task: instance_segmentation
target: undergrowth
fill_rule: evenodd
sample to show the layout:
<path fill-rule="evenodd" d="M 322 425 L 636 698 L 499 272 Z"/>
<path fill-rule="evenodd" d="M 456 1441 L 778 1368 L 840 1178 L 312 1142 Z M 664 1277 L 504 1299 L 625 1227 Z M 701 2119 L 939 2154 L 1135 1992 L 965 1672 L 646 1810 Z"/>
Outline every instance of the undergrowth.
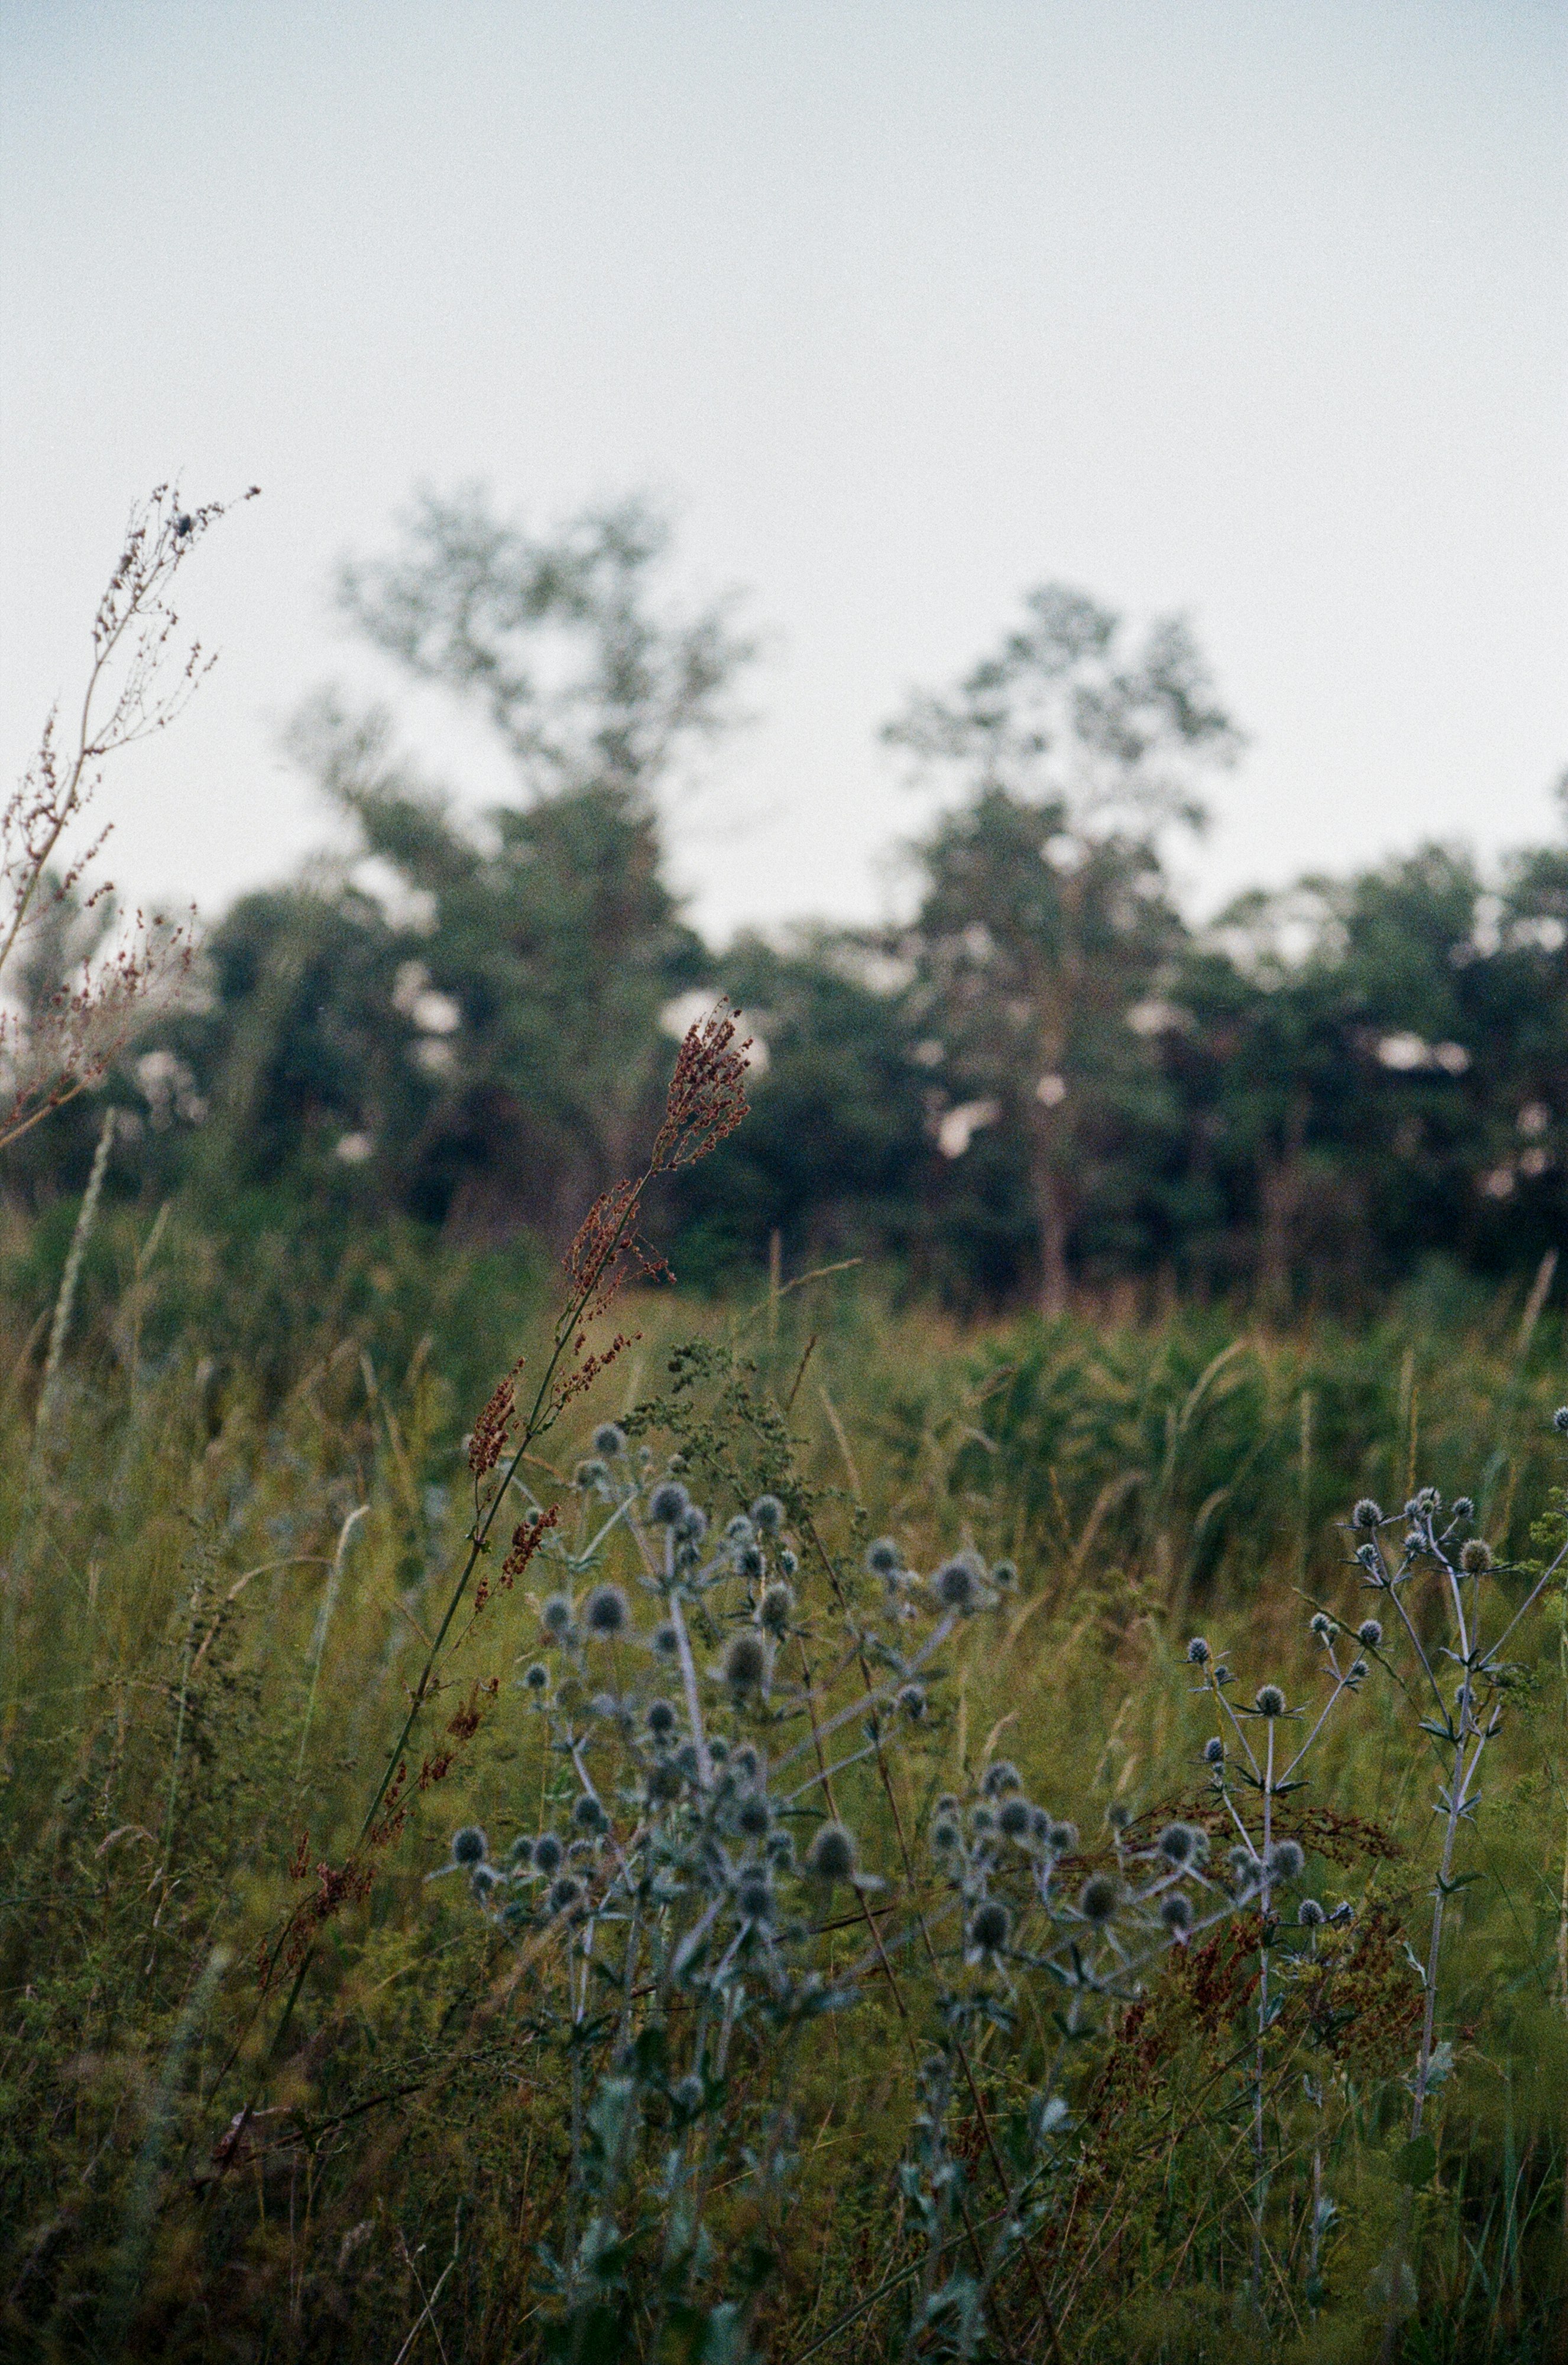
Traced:
<path fill-rule="evenodd" d="M 528 1312 L 517 1366 L 480 1414 L 439 1337 L 398 1346 L 348 1317 L 282 1373 L 159 1318 L 159 1290 L 181 1291 L 178 1214 L 149 1253 L 147 1227 L 50 1352 L 46 1297 L 14 1295 L 0 1422 L 4 1497 L 0 2348 L 16 2358 L 876 2359 L 1542 2359 L 1563 2354 L 1568 1883 L 1558 1317 L 1503 1310 L 1469 1332 L 1257 1333 L 1195 1311 L 1123 1329 L 1071 1318 L 964 1337 L 840 1273 L 739 1308 L 690 1307 L 644 1282 L 608 1307 L 634 1233 L 635 1198 L 584 1233 L 561 1317 Z"/>

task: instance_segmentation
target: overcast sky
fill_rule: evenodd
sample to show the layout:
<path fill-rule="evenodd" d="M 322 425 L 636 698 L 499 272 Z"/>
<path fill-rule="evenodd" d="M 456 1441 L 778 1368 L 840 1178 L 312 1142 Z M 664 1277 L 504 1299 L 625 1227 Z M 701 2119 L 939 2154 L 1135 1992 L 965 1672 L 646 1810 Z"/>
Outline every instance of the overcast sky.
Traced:
<path fill-rule="evenodd" d="M 1568 760 L 1567 9 L 1529 0 L 5 0 L 0 730 L 14 775 L 51 696 L 81 680 L 87 620 L 131 494 L 175 470 L 192 499 L 263 485 L 191 569 L 184 612 L 224 655 L 196 709 L 105 784 L 122 889 L 222 902 L 300 863 L 330 824 L 277 746 L 289 711 L 322 680 L 387 687 L 337 632 L 326 589 L 340 556 L 385 547 L 409 489 L 479 479 L 535 521 L 627 489 L 652 493 L 678 521 L 678 577 L 692 594 L 744 586 L 768 654 L 750 689 L 757 721 L 671 816 L 678 867 L 705 925 L 879 914 L 900 891 L 888 855 L 926 815 L 874 735 L 913 683 L 946 681 L 994 638 L 1032 581 L 1068 579 L 1135 615 L 1188 610 L 1250 747 L 1189 871 L 1193 902 L 1441 835 L 1494 849 L 1553 829 L 1548 786 Z M 426 699 L 409 719 L 427 762 L 477 801 L 504 786 L 478 735 Z"/>

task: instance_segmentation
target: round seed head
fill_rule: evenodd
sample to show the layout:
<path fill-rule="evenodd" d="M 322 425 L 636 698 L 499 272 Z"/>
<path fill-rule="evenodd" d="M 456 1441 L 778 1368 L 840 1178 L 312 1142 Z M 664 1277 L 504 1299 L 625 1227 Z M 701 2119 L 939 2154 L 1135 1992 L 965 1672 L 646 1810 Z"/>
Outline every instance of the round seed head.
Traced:
<path fill-rule="evenodd" d="M 1015 1766 L 1008 1760 L 996 1760 L 988 1767 L 981 1785 L 984 1795 L 994 1799 L 1020 1790 L 1022 1787 L 1022 1779 Z"/>
<path fill-rule="evenodd" d="M 1289 1838 L 1277 1841 L 1271 1849 L 1268 1863 L 1271 1878 L 1289 1883 L 1299 1877 L 1305 1865 L 1305 1853 L 1296 1842 Z"/>
<path fill-rule="evenodd" d="M 1049 1831 L 1048 1844 L 1056 1855 L 1070 1855 L 1078 1849 L 1080 1835 L 1078 1827 L 1069 1820 L 1052 1821 Z"/>
<path fill-rule="evenodd" d="M 630 1604 L 624 1590 L 618 1585 L 607 1583 L 594 1586 L 588 1594 L 584 1606 L 584 1623 L 589 1637 L 599 1641 L 611 1641 L 626 1633 L 631 1622 Z"/>
<path fill-rule="evenodd" d="M 1172 1866 L 1180 1866 L 1191 1863 L 1198 1853 L 1204 1835 L 1195 1826 L 1185 1822 L 1172 1822 L 1160 1833 L 1157 1844 L 1159 1854 Z"/>
<path fill-rule="evenodd" d="M 552 1914 L 564 1915 L 571 1912 L 581 1904 L 585 1893 L 582 1882 L 571 1874 L 564 1874 L 553 1881 L 547 1895 L 547 1906 Z"/>
<path fill-rule="evenodd" d="M 1212 1767 L 1220 1767 L 1226 1761 L 1226 1749 L 1223 1740 L 1215 1735 L 1204 1743 L 1203 1754 L 1204 1763 Z"/>
<path fill-rule="evenodd" d="M 1186 1896 L 1177 1892 L 1170 1892 L 1160 1900 L 1159 1918 L 1166 1930 L 1178 1938 L 1184 1937 L 1192 1928 L 1193 1917 L 1192 1904 Z"/>
<path fill-rule="evenodd" d="M 677 1631 L 673 1623 L 666 1621 L 656 1626 L 650 1639 L 651 1647 L 655 1655 L 672 1661 L 678 1657 L 679 1644 Z"/>
<path fill-rule="evenodd" d="M 781 1636 L 787 1631 L 795 1603 L 792 1590 L 787 1583 L 778 1582 L 768 1586 L 762 1596 L 758 1612 L 761 1624 L 768 1632 Z"/>
<path fill-rule="evenodd" d="M 921 1722 L 924 1718 L 927 1707 L 927 1696 L 924 1687 L 916 1683 L 910 1683 L 901 1687 L 896 1696 L 897 1704 L 913 1722 Z"/>
<path fill-rule="evenodd" d="M 726 1541 L 737 1545 L 750 1542 L 754 1540 L 755 1532 L 752 1521 L 746 1514 L 740 1513 L 734 1516 L 727 1524 L 724 1532 Z"/>
<path fill-rule="evenodd" d="M 592 1441 L 596 1453 L 607 1459 L 614 1459 L 624 1452 L 627 1441 L 624 1431 L 615 1423 L 608 1422 L 600 1425 L 595 1429 Z"/>
<path fill-rule="evenodd" d="M 1042 1849 L 1049 1849 L 1055 1826 L 1049 1812 L 1042 1808 L 1036 1807 L 1030 1810 L 1029 1838 L 1032 1844 Z"/>
<path fill-rule="evenodd" d="M 1358 1656 L 1351 1664 L 1347 1672 L 1347 1683 L 1351 1686 L 1358 1685 L 1364 1679 L 1369 1671 L 1367 1662 L 1363 1659 Z"/>
<path fill-rule="evenodd" d="M 792 1578 L 798 1570 L 799 1564 L 798 1558 L 794 1552 L 785 1545 L 779 1545 L 777 1549 L 777 1558 L 779 1568 L 786 1578 Z"/>
<path fill-rule="evenodd" d="M 1477 1537 L 1467 1540 L 1462 1546 L 1460 1556 L 1462 1568 L 1466 1574 L 1476 1575 L 1486 1573 L 1494 1565 L 1492 1550 L 1483 1539 Z"/>
<path fill-rule="evenodd" d="M 608 1468 L 602 1459 L 592 1457 L 579 1462 L 574 1472 L 573 1485 L 579 1490 L 586 1490 L 603 1485 L 609 1478 Z"/>
<path fill-rule="evenodd" d="M 657 1803 L 669 1802 L 679 1797 L 682 1786 L 682 1773 L 677 1763 L 666 1757 L 657 1759 L 648 1770 L 645 1781 L 646 1795 L 651 1802 Z"/>
<path fill-rule="evenodd" d="M 995 1954 L 1006 1945 L 1011 1932 L 1011 1916 L 1006 1904 L 998 1900 L 988 1900 L 978 1907 L 970 1920 L 969 1934 L 971 1946 L 982 1954 Z"/>
<path fill-rule="evenodd" d="M 1323 1907 L 1315 1900 L 1308 1898 L 1301 1900 L 1298 1907 L 1297 1919 L 1300 1925 L 1310 1928 L 1320 1926 L 1325 1923 L 1327 1917 Z"/>
<path fill-rule="evenodd" d="M 1553 1428 L 1560 1434 L 1568 1435 L 1568 1406 L 1557 1407 L 1553 1415 Z"/>
<path fill-rule="evenodd" d="M 1316 1638 L 1327 1643 L 1331 1639 L 1335 1630 L 1333 1619 L 1320 1610 L 1311 1619 L 1309 1630 Z"/>
<path fill-rule="evenodd" d="M 1081 1889 L 1078 1901 L 1079 1910 L 1083 1918 L 1095 1926 L 1103 1926 L 1112 1920 L 1121 1900 L 1121 1885 L 1111 1874 L 1100 1873 L 1090 1877 Z"/>
<path fill-rule="evenodd" d="M 541 1695 L 548 1690 L 550 1683 L 549 1670 L 543 1663 L 534 1662 L 526 1669 L 523 1678 L 524 1685 L 531 1692 Z"/>
<path fill-rule="evenodd" d="M 829 1883 L 846 1882 L 854 1877 L 857 1860 L 857 1845 L 853 1833 L 841 1822 L 830 1821 L 819 1827 L 807 1852 L 806 1867 L 817 1878 Z"/>
<path fill-rule="evenodd" d="M 1120 1833 L 1126 1831 L 1134 1820 L 1132 1810 L 1124 1803 L 1118 1801 L 1114 1803 L 1107 1809 L 1106 1822 L 1114 1833 Z"/>
<path fill-rule="evenodd" d="M 772 1920 L 775 1904 L 774 1893 L 770 1883 L 765 1874 L 758 1869 L 743 1873 L 736 1885 L 735 1900 L 737 1913 L 743 1920 L 767 1924 Z"/>
<path fill-rule="evenodd" d="M 972 1811 L 971 1821 L 973 1832 L 978 1837 L 985 1837 L 991 1833 L 996 1826 L 996 1818 L 994 1810 L 988 1803 L 976 1804 Z"/>
<path fill-rule="evenodd" d="M 1028 1801 L 1018 1795 L 1007 1799 L 998 1812 L 998 1828 L 1003 1836 L 1020 1844 L 1026 1843 L 1030 1836 L 1034 1810 Z"/>
<path fill-rule="evenodd" d="M 732 1773 L 737 1779 L 751 1783 L 757 1782 L 762 1771 L 762 1763 L 756 1748 L 748 1743 L 743 1743 L 734 1749 L 730 1761 Z"/>
<path fill-rule="evenodd" d="M 1383 1631 L 1381 1622 L 1375 1619 L 1367 1619 L 1361 1622 L 1357 1631 L 1357 1640 L 1367 1648 L 1374 1648 L 1382 1642 Z"/>
<path fill-rule="evenodd" d="M 705 2090 L 702 2079 L 694 2074 L 689 2074 L 678 2081 L 671 2090 L 670 2101 L 681 2117 L 689 2119 L 701 2110 L 705 2098 Z"/>
<path fill-rule="evenodd" d="M 553 1833 L 543 1833 L 535 1839 L 531 1849 L 531 1861 L 533 1869 L 548 1877 L 559 1870 L 564 1857 L 564 1850 L 560 1839 Z"/>
<path fill-rule="evenodd" d="M 563 1638 L 572 1628 L 574 1618 L 574 1605 L 569 1596 L 558 1593 L 548 1597 L 544 1602 L 541 1610 L 541 1622 L 544 1631 L 554 1638 Z"/>
<path fill-rule="evenodd" d="M 961 1845 L 961 1829 L 958 1822 L 949 1816 L 940 1815 L 934 1821 L 931 1831 L 931 1846 L 937 1855 L 950 1854 Z"/>
<path fill-rule="evenodd" d="M 723 1672 L 726 1682 L 737 1692 L 755 1689 L 761 1685 L 767 1674 L 767 1657 L 766 1644 L 754 1630 L 744 1629 L 732 1636 L 725 1649 L 723 1659 Z"/>
<path fill-rule="evenodd" d="M 774 1535 L 780 1530 L 785 1514 L 784 1506 L 778 1497 L 770 1494 L 764 1494 L 752 1505 L 750 1518 L 757 1532 L 766 1535 Z"/>
<path fill-rule="evenodd" d="M 962 1616 L 971 1615 L 980 1606 L 982 1596 L 980 1582 L 971 1563 L 962 1558 L 956 1558 L 946 1563 L 937 1571 L 933 1582 L 937 1599 L 943 1608 Z"/>
<path fill-rule="evenodd" d="M 1475 1507 L 1473 1500 L 1465 1495 L 1454 1500 L 1453 1513 L 1456 1519 L 1467 1521 L 1474 1517 Z"/>
<path fill-rule="evenodd" d="M 902 1565 L 902 1555 L 899 1545 L 892 1538 L 885 1536 L 874 1541 L 868 1548 L 866 1556 L 868 1568 L 874 1574 L 885 1577 L 896 1574 Z"/>
<path fill-rule="evenodd" d="M 753 1584 L 761 1579 L 766 1571 L 766 1559 L 762 1547 L 756 1541 L 739 1545 L 734 1553 L 734 1564 L 739 1573 Z"/>
<path fill-rule="evenodd" d="M 487 1838 L 483 1829 L 477 1826 L 466 1826 L 459 1829 L 453 1834 L 451 1844 L 451 1862 L 470 1868 L 485 1862 L 488 1855 Z"/>
<path fill-rule="evenodd" d="M 1227 1856 L 1227 1870 L 1233 1889 L 1243 1890 L 1254 1885 L 1258 1877 L 1259 1868 L 1256 1857 L 1249 1847 L 1239 1844 L 1231 1848 Z"/>
<path fill-rule="evenodd" d="M 735 1810 L 735 1826 L 740 1834 L 752 1839 L 765 1839 L 771 1828 L 772 1817 L 768 1802 L 764 1795 L 753 1791 L 743 1798 Z"/>
<path fill-rule="evenodd" d="M 1015 1587 L 1018 1581 L 1018 1573 L 1015 1564 L 1010 1560 L 1004 1559 L 995 1564 L 991 1572 L 991 1582 L 1001 1590 L 1009 1591 Z"/>
<path fill-rule="evenodd" d="M 591 1834 L 600 1832 L 606 1827 L 607 1818 L 599 1799 L 585 1793 L 575 1803 L 571 1818 L 574 1827 L 579 1832 Z"/>
<path fill-rule="evenodd" d="M 1189 1641 L 1186 1650 L 1186 1657 L 1189 1664 L 1199 1666 L 1206 1665 L 1211 1656 L 1209 1646 L 1204 1636 L 1194 1636 Z"/>
<path fill-rule="evenodd" d="M 1373 1530 L 1383 1523 L 1383 1516 L 1381 1507 L 1372 1497 L 1363 1497 L 1357 1501 L 1352 1511 L 1352 1524 L 1357 1530 Z"/>
<path fill-rule="evenodd" d="M 1277 1719 L 1286 1714 L 1287 1702 L 1284 1692 L 1278 1685 L 1265 1684 L 1256 1692 L 1254 1704 L 1256 1712 L 1269 1721 Z"/>
<path fill-rule="evenodd" d="M 709 1521 L 707 1512 L 694 1503 L 689 1503 L 674 1527 L 678 1541 L 690 1548 L 700 1546 L 707 1535 Z"/>
<path fill-rule="evenodd" d="M 690 1498 L 688 1490 L 678 1480 L 666 1479 L 654 1487 L 648 1500 L 648 1518 L 653 1524 L 674 1527 L 688 1509 Z"/>
<path fill-rule="evenodd" d="M 778 1830 L 771 1833 L 767 1843 L 766 1853 L 768 1861 L 785 1871 L 792 1870 L 795 1863 L 795 1844 L 792 1835 L 786 1830 Z"/>
<path fill-rule="evenodd" d="M 651 1735 L 657 1741 L 667 1741 L 677 1730 L 678 1721 L 676 1710 L 669 1701 L 656 1698 L 649 1706 L 646 1715 L 647 1727 Z"/>

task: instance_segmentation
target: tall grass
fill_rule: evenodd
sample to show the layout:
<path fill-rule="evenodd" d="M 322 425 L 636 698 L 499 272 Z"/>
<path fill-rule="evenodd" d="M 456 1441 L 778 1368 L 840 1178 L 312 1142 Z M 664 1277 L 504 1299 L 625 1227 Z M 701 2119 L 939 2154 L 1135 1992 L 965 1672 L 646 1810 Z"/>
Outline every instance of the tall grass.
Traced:
<path fill-rule="evenodd" d="M 1563 2346 L 1568 2055 L 1568 1797 L 1562 1590 L 1555 1580 L 1518 1633 L 1480 1804 L 1450 1857 L 1431 2041 L 1422 2044 L 1433 1887 L 1447 1833 L 1395 1629 L 1325 1727 L 1288 1813 L 1305 1852 L 1284 1908 L 1250 1875 L 1073 2014 L 1063 1934 L 1097 1868 L 1160 1906 L 1148 1853 L 1172 1823 L 1203 1831 L 1216 1867 L 1229 1810 L 1205 1761 L 1213 1694 L 1187 1643 L 1300 1701 L 1324 1697 L 1315 1610 L 1352 1632 L 1371 1604 L 1346 1522 L 1356 1497 L 1471 1493 L 1508 1604 L 1558 1545 L 1562 1316 L 1506 1304 L 1272 1334 L 1200 1310 L 1123 1328 L 1071 1317 L 965 1335 L 846 1273 L 729 1308 L 643 1289 L 618 1311 L 632 1342 L 597 1387 L 526 1440 L 517 1485 L 559 1524 L 509 1588 L 487 1553 L 432 1669 L 432 1646 L 476 1519 L 470 1337 L 426 1302 L 400 1329 L 375 1292 L 299 1326 L 288 1367 L 261 1367 L 190 1316 L 203 1250 L 174 1216 L 147 1258 L 148 1221 L 87 1243 L 77 1314 L 36 1419 L 50 1295 L 21 1269 L 0 1371 L 5 1572 L 0 2348 L 17 2358 L 678 2356 L 1201 2358 L 1544 2359 Z M 572 1748 L 600 1661 L 540 1628 L 547 1593 L 618 1584 L 647 1632 L 634 1533 L 671 1453 L 720 1530 L 768 1490 L 782 1499 L 797 1702 L 825 1736 L 834 1806 L 879 1889 L 800 1888 L 798 1963 L 846 1995 L 794 2033 L 786 2096 L 743 2012 L 718 2079 L 689 1994 L 664 1995 L 665 2067 L 634 2051 L 656 2002 L 608 1922 L 599 1944 L 622 1978 L 599 2058 L 600 1983 L 565 1919 L 543 1912 L 523 1845 L 572 1811 Z M 923 1713 L 865 1726 L 888 1626 L 872 1538 L 927 1577 L 966 1551 L 986 1598 L 922 1664 Z M 715 1677 L 749 1579 L 693 1604 L 692 1666 L 671 1678 L 678 1712 L 736 1745 L 763 1709 Z M 1047 1904 L 989 1833 L 1003 1760 L 1021 1796 L 1079 1827 Z M 558 1336 L 531 1283 L 486 1314 L 542 1373 Z M 583 2301 L 583 2237 L 610 2211 L 625 2248 Z M 1441 1647 L 1437 1594 L 1418 1571 L 1405 1597 L 1422 1649 Z M 637 1825 L 629 1760 L 602 1802 L 616 1847 Z M 576 1470 L 607 1419 L 631 1433 L 608 1478 Z M 693 2213 L 678 2291 L 667 2270 L 678 2209 Z M 353 1851 L 390 1768 L 372 1855 Z M 615 1687 L 651 1698 L 645 1653 Z"/>

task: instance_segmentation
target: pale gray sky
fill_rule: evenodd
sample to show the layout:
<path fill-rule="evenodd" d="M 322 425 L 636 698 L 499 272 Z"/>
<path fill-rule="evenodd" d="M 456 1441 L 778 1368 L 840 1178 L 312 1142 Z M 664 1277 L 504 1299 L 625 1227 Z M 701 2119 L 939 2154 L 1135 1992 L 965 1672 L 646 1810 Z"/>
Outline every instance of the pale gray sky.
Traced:
<path fill-rule="evenodd" d="M 178 731 L 111 777 L 116 875 L 135 894 L 183 890 L 210 911 L 322 842 L 326 820 L 275 752 L 280 723 L 316 683 L 376 677 L 336 634 L 324 588 L 338 555 L 380 547 L 410 486 L 478 479 L 539 520 L 607 493 L 648 490 L 678 514 L 680 577 L 695 591 L 745 585 L 769 651 L 751 692 L 760 720 L 673 818 L 678 864 L 707 926 L 884 909 L 890 848 L 924 817 L 873 734 L 912 684 L 946 680 L 994 638 L 1029 582 L 1061 577 L 1135 612 L 1187 608 L 1252 746 L 1191 870 L 1195 900 L 1442 834 L 1495 847 L 1552 828 L 1547 786 L 1568 758 L 1566 10 L 1525 0 L 7 0 L 4 11 L 0 739 L 15 773 L 52 693 L 80 679 L 87 619 L 131 493 L 176 470 L 190 498 L 264 486 L 192 569 L 185 611 L 224 660 Z M 478 796 L 501 785 L 475 738 L 427 700 L 411 719 L 428 762 Z"/>

